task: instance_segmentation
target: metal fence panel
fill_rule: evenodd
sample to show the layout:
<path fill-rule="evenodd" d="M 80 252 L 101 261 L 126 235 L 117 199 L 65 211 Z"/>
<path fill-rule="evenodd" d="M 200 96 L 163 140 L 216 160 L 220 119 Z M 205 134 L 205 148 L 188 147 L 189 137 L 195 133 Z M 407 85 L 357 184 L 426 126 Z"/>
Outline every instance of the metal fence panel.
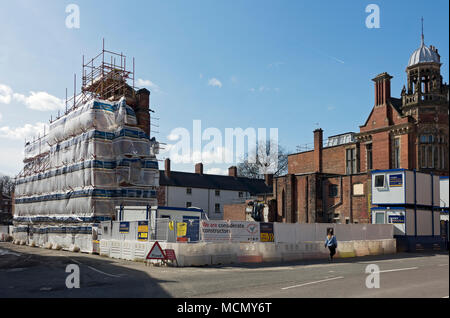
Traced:
<path fill-rule="evenodd" d="M 169 225 L 170 219 L 166 218 L 157 218 L 159 219 L 155 219 L 154 226 L 155 227 L 151 229 L 151 234 L 150 236 L 151 240 L 164 241 L 168 241 L 172 242 L 171 237 L 169 240 L 169 232 L 173 232 L 174 231 L 169 231 Z"/>

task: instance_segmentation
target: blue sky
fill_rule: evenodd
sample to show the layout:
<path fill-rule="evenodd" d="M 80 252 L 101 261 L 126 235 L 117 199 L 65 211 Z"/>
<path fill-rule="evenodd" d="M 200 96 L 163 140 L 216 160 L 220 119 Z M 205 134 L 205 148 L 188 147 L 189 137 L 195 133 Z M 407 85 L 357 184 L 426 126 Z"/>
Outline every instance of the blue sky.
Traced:
<path fill-rule="evenodd" d="M 373 106 L 373 77 L 385 71 L 392 75 L 392 95 L 397 98 L 406 80 L 405 69 L 411 54 L 420 44 L 421 16 L 425 21 L 425 44 L 437 46 L 443 64 L 441 70 L 445 83 L 449 78 L 449 6 L 447 0 L 429 2 L 417 1 L 215 1 L 0 1 L 0 173 L 14 175 L 20 171 L 24 136 L 37 132 L 57 111 L 51 104 L 64 97 L 66 86 L 72 94 L 74 72 L 80 75 L 82 54 L 92 58 L 101 48 L 101 42 L 104 37 L 107 49 L 121 52 L 136 59 L 136 78 L 144 80 L 151 92 L 151 106 L 159 119 L 156 137 L 160 142 L 168 142 L 167 137 L 174 128 L 183 127 L 191 130 L 193 120 L 201 119 L 203 128 L 216 127 L 222 131 L 226 128 L 278 128 L 279 144 L 293 152 L 299 144 L 312 143 L 312 131 L 319 126 L 324 130 L 324 136 L 359 130 Z M 80 29 L 70 29 L 65 26 L 66 6 L 73 3 L 80 7 Z M 380 29 L 368 29 L 365 24 L 367 5 L 372 3 L 380 7 Z M 223 172 L 230 164 L 208 164 L 204 171 Z M 177 170 L 193 171 L 193 164 L 176 164 L 171 167 Z M 214 78 L 216 85 L 207 85 Z M 51 106 L 40 105 L 43 100 Z"/>

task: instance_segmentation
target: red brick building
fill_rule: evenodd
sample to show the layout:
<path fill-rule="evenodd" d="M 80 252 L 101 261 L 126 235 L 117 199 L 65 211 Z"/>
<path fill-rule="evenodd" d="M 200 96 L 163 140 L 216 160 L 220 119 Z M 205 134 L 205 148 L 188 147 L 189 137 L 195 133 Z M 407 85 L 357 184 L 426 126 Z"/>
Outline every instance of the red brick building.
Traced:
<path fill-rule="evenodd" d="M 433 46 L 426 47 L 422 36 L 421 46 L 411 55 L 406 71 L 407 75 L 407 83 L 401 91 L 401 98 L 392 98 L 390 89 L 392 76 L 386 73 L 381 73 L 373 79 L 375 90 L 375 102 L 365 123 L 361 125 L 359 133 L 349 133 L 329 137 L 327 143 L 323 144 L 323 132 L 320 128 L 314 131 L 314 150 L 293 154 L 288 157 L 288 174 L 275 179 L 273 191 L 277 201 L 277 221 L 291 223 L 335 222 L 340 223 L 368 223 L 370 219 L 370 170 L 395 169 L 395 168 L 414 169 L 425 172 L 432 172 L 437 175 L 449 176 L 448 144 L 449 140 L 449 85 L 444 83 L 440 71 L 441 64 L 438 50 Z"/>
<path fill-rule="evenodd" d="M 12 202 L 11 197 L 5 194 L 0 191 L 0 224 L 12 224 L 12 218 L 13 214 L 12 207 Z"/>

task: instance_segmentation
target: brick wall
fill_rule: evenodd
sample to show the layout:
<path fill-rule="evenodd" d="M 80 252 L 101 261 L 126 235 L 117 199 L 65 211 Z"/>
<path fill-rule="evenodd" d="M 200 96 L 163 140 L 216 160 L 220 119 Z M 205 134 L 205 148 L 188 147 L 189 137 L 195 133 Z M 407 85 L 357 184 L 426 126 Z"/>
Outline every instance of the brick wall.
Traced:
<path fill-rule="evenodd" d="M 344 223 L 348 222 L 369 223 L 369 209 L 368 194 L 370 190 L 370 175 L 366 174 L 347 175 L 337 176 L 330 176 L 323 174 L 314 173 L 300 176 L 289 175 L 277 178 L 277 205 L 278 219 L 280 222 L 293 223 L 302 223 L 333 222 L 334 214 L 339 214 L 339 222 Z M 282 218 L 282 194 L 283 190 L 285 193 L 286 217 Z M 338 189 L 338 194 L 334 197 L 330 196 L 330 185 L 336 185 Z M 361 184 L 362 190 L 362 194 L 357 194 L 352 191 L 355 184 Z M 291 193 L 295 193 L 293 197 L 287 196 Z"/>
<path fill-rule="evenodd" d="M 346 144 L 344 145 L 322 148 L 322 162 L 321 164 L 323 173 L 344 174 L 346 173 L 345 164 L 346 148 L 353 146 L 355 144 Z M 288 157 L 288 170 L 290 174 L 295 174 L 308 173 L 315 172 L 315 168 L 318 164 L 314 165 L 314 151 L 310 151 L 292 155 Z"/>
<path fill-rule="evenodd" d="M 157 201 L 159 206 L 166 206 L 166 186 L 159 186 L 157 190 Z"/>
<path fill-rule="evenodd" d="M 356 175 L 353 175 L 337 177 L 328 177 L 323 180 L 324 184 L 324 194 L 323 198 L 324 202 L 324 216 L 325 214 L 330 222 L 334 217 L 334 213 L 339 214 L 341 224 L 342 223 L 346 223 L 347 220 L 359 223 L 369 223 L 369 217 L 368 194 L 370 183 L 370 176 L 366 174 L 360 174 Z M 336 185 L 338 190 L 337 197 L 330 197 L 330 185 Z M 354 186 L 362 184 L 363 194 L 357 194 L 353 192 Z M 326 217 L 323 218 L 326 222 Z"/>
<path fill-rule="evenodd" d="M 391 166 L 390 161 L 391 157 L 390 144 L 390 137 L 388 131 L 384 131 L 376 134 L 372 134 L 372 151 L 373 165 L 373 169 L 383 170 L 386 169 L 390 169 Z"/>
<path fill-rule="evenodd" d="M 288 170 L 290 174 L 308 173 L 314 171 L 314 151 L 307 151 L 309 152 L 304 152 L 288 156 Z"/>
<path fill-rule="evenodd" d="M 333 147 L 324 148 L 322 152 L 324 157 L 322 164 L 323 170 L 322 168 L 323 173 L 342 174 L 346 174 L 346 149 L 352 145 L 347 144 L 343 145 Z"/>
<path fill-rule="evenodd" d="M 247 203 L 243 203 L 239 204 L 226 204 L 223 206 L 224 214 L 223 218 L 224 220 L 245 221 L 246 219 L 246 215 L 245 211 L 247 207 Z"/>

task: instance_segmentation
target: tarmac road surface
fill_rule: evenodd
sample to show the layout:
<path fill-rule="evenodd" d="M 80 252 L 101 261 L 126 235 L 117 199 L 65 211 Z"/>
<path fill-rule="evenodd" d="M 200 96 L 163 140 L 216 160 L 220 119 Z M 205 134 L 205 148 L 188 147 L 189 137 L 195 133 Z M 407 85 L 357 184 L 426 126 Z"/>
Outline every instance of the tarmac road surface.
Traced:
<path fill-rule="evenodd" d="M 196 298 L 300 298 L 318 297 L 355 298 L 365 297 L 369 298 L 386 297 L 404 298 L 419 297 L 444 298 L 449 296 L 449 253 L 400 254 L 344 259 L 338 259 L 331 263 L 323 260 L 282 263 L 232 265 L 182 268 L 147 266 L 143 263 L 106 258 L 101 256 L 14 245 L 10 243 L 0 243 L 0 298 L 17 297 L 21 298 L 36 297 L 99 297 Z M 68 264 L 76 264 L 80 270 L 80 288 L 66 288 L 66 278 L 71 274 L 65 271 Z M 379 288 L 368 288 L 365 283 L 371 273 L 366 273 L 367 265 L 376 264 L 375 274 L 379 274 Z M 377 280 L 369 279 L 372 284 Z"/>

